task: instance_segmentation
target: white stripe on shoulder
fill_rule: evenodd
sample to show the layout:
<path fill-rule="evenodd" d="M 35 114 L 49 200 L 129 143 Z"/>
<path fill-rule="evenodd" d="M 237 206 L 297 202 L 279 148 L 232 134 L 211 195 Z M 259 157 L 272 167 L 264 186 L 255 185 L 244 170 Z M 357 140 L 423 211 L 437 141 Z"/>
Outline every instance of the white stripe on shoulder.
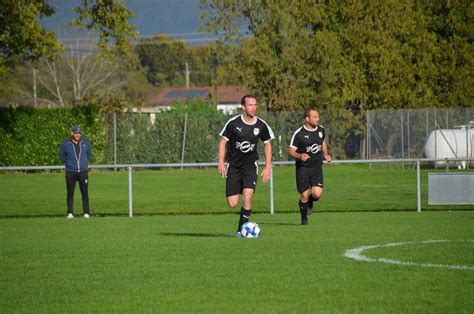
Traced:
<path fill-rule="evenodd" d="M 219 134 L 219 136 L 223 137 L 223 134 L 228 124 L 232 121 L 238 118 L 239 116 L 240 118 L 240 115 L 236 115 L 238 116 L 235 116 L 229 119 L 224 126 L 222 130 Z M 226 140 L 228 140 L 227 137 Z"/>
<path fill-rule="evenodd" d="M 291 138 L 289 146 L 291 147 L 295 147 L 296 148 L 294 145 L 294 140 L 298 132 L 299 133 L 303 127 L 301 127 L 297 129 L 293 134 L 292 138 Z"/>
<path fill-rule="evenodd" d="M 262 119 L 258 117 L 257 118 L 257 119 L 264 123 L 267 127 L 269 132 L 270 137 L 271 138 L 264 143 L 266 143 L 271 140 L 275 138 L 275 136 L 270 126 Z"/>

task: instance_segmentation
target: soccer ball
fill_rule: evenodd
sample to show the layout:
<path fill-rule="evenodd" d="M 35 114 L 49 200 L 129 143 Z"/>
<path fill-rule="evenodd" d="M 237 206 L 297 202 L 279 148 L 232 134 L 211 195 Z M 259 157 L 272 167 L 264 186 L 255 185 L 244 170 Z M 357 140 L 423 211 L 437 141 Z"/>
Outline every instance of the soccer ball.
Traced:
<path fill-rule="evenodd" d="M 255 238 L 259 237 L 261 230 L 257 223 L 253 222 L 248 222 L 244 224 L 243 223 L 241 230 L 241 236 L 244 238 Z"/>

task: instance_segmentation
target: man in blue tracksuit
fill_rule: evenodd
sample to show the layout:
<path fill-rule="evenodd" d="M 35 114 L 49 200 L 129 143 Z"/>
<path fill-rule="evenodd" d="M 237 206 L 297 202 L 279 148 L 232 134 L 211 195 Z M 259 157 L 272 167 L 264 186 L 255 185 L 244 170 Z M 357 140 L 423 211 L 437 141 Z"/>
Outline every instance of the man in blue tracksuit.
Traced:
<path fill-rule="evenodd" d="M 71 137 L 65 140 L 62 144 L 59 153 L 60 159 L 65 163 L 66 173 L 67 201 L 67 218 L 69 219 L 74 218 L 73 213 L 74 194 L 76 182 L 78 180 L 82 198 L 83 212 L 84 218 L 89 218 L 90 213 L 89 208 L 88 183 L 88 163 L 92 155 L 91 143 L 85 139 L 81 139 L 82 133 L 80 126 L 73 126 L 71 129 Z"/>

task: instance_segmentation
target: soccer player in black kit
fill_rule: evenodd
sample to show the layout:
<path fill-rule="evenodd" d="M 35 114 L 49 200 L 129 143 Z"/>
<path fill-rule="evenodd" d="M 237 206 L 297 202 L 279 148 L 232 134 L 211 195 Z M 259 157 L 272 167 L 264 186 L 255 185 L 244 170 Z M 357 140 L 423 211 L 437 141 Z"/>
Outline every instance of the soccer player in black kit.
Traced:
<path fill-rule="evenodd" d="M 260 139 L 265 145 L 265 167 L 261 173 L 262 181 L 265 183 L 269 181 L 271 173 L 271 163 L 272 151 L 271 140 L 275 138 L 273 132 L 266 122 L 256 116 L 257 106 L 257 101 L 255 96 L 251 95 L 247 95 L 242 98 L 241 102 L 242 114 L 229 119 L 220 133 L 221 138 L 218 145 L 218 171 L 221 176 L 226 177 L 226 195 L 229 208 L 235 208 L 239 202 L 239 197 L 242 193 L 243 199 L 243 203 L 240 212 L 240 216 L 236 236 L 240 238 L 240 231 L 243 224 L 248 221 L 251 213 L 251 205 L 257 182 L 258 172 L 257 161 L 259 157 L 257 151 L 257 144 Z M 226 159 L 228 165 L 224 164 Z"/>
<path fill-rule="evenodd" d="M 300 194 L 299 207 L 301 215 L 301 224 L 304 225 L 308 224 L 308 215 L 312 214 L 313 202 L 321 198 L 323 191 L 323 173 L 322 168 L 323 160 L 330 162 L 331 160 L 325 140 L 325 130 L 319 124 L 319 114 L 316 109 L 311 108 L 305 110 L 305 124 L 294 132 L 290 142 L 288 152 L 290 157 L 296 160 L 296 177 L 297 189 Z"/>

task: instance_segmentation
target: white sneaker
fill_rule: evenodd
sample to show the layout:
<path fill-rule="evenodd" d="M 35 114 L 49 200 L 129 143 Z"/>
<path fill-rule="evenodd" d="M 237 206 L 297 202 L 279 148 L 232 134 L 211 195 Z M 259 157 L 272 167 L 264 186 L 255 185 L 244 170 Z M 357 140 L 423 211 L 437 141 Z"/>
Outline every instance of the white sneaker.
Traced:
<path fill-rule="evenodd" d="M 84 218 L 89 219 L 90 217 L 90 215 L 86 213 L 85 215 L 84 213 Z"/>
<path fill-rule="evenodd" d="M 67 215 L 67 219 L 73 219 L 74 217 L 72 213 L 70 213 Z"/>

